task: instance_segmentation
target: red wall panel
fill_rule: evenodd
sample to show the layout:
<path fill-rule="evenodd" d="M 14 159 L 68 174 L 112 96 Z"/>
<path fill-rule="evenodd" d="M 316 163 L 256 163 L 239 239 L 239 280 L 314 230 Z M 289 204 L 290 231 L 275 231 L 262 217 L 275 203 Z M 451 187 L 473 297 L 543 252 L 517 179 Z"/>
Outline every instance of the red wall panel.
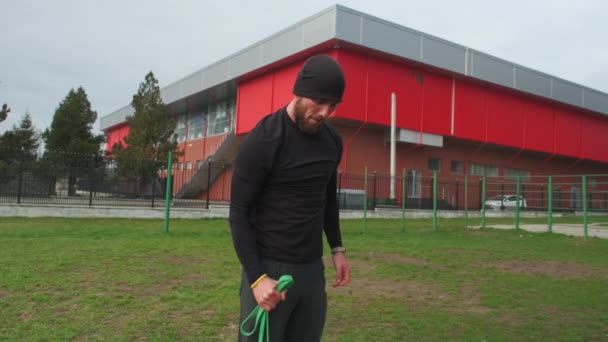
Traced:
<path fill-rule="evenodd" d="M 422 126 L 421 116 L 422 118 L 423 82 L 423 76 L 421 71 L 403 66 L 400 66 L 400 73 L 396 73 L 397 81 L 401 86 L 396 94 L 397 98 L 397 126 L 399 127 L 417 130 L 421 130 Z M 390 115 L 387 118 L 390 124 Z"/>
<path fill-rule="evenodd" d="M 369 84 L 368 91 L 368 121 L 385 125 L 390 125 L 391 93 L 395 92 L 397 99 L 397 126 L 417 130 L 421 130 L 422 83 L 420 73 L 410 68 L 391 62 L 384 61 L 379 59 L 370 57 L 368 64 L 368 80 Z"/>
<path fill-rule="evenodd" d="M 608 161 L 608 138 L 605 137 L 608 132 L 608 121 L 593 117 L 588 117 L 583 119 L 582 124 L 582 157 L 586 159 L 591 159 L 601 161 Z"/>
<path fill-rule="evenodd" d="M 564 109 L 556 109 L 555 126 L 555 153 L 575 157 L 580 157 L 581 153 L 581 144 L 582 122 L 580 115 Z"/>
<path fill-rule="evenodd" d="M 487 97 L 487 141 L 498 144 L 516 146 L 518 147 L 523 146 L 523 102 L 513 95 L 496 92 L 488 92 Z"/>
<path fill-rule="evenodd" d="M 118 141 L 117 137 L 118 135 L 118 131 L 116 130 L 109 130 L 107 133 L 106 151 L 110 151 L 113 145 Z"/>
<path fill-rule="evenodd" d="M 107 134 L 106 151 L 110 151 L 115 143 L 122 143 L 124 146 L 124 139 L 129 133 L 129 126 L 125 125 L 122 126 L 119 126 L 112 129 L 107 132 Z"/>
<path fill-rule="evenodd" d="M 238 85 L 238 98 L 236 130 L 237 134 L 249 132 L 263 116 L 271 112 L 273 89 L 273 74 L 269 73 L 248 81 L 243 82 Z"/>
<path fill-rule="evenodd" d="M 297 74 L 304 62 L 293 64 L 277 71 L 274 74 L 273 88 L 272 105 L 272 111 L 275 111 L 288 104 L 288 103 L 293 97 L 293 86 L 297 76 Z"/>
<path fill-rule="evenodd" d="M 334 49 L 327 53 L 340 62 L 344 70 L 347 83 L 343 101 L 336 110 L 337 117 L 390 126 L 391 93 L 395 92 L 397 96 L 397 127 L 444 135 L 452 135 L 452 95 L 454 106 L 453 136 L 466 139 L 550 153 L 608 161 L 608 148 L 602 137 L 608 129 L 608 121 L 601 118 L 592 118 L 586 113 L 493 86 L 486 85 L 466 79 L 455 80 L 452 92 L 452 77 L 403 63 L 388 60 L 379 56 L 343 49 Z M 286 105 L 292 97 L 293 83 L 304 59 L 239 84 L 236 133 L 247 133 L 261 117 Z"/>
<path fill-rule="evenodd" d="M 406 77 L 404 69 L 390 63 L 381 61 L 376 59 L 370 58 L 368 62 L 368 66 L 367 70 L 369 83 L 368 96 L 367 117 L 370 122 L 386 125 L 390 125 L 391 95 L 392 92 L 396 92 L 398 96 L 405 91 L 404 86 L 398 80 Z M 405 114 L 398 110 L 400 118 Z"/>
<path fill-rule="evenodd" d="M 555 136 L 555 119 L 554 110 L 550 107 L 538 102 L 530 101 L 525 102 L 523 109 L 524 113 L 524 147 L 528 149 L 544 152 L 553 153 L 555 148 L 554 144 Z"/>
<path fill-rule="evenodd" d="M 293 86 L 298 72 L 305 60 L 300 61 L 280 68 L 246 81 L 239 83 L 237 91 L 238 95 L 236 134 L 248 133 L 257 123 L 264 116 L 288 104 L 293 96 Z M 333 51 L 325 53 L 335 59 L 338 53 Z"/>
<path fill-rule="evenodd" d="M 479 141 L 486 141 L 486 91 L 482 87 L 456 80 L 455 88 L 454 111 L 454 135 L 458 137 L 466 138 Z"/>
<path fill-rule="evenodd" d="M 366 112 L 367 86 L 367 57 L 344 50 L 338 52 L 338 60 L 344 71 L 346 83 L 345 91 L 343 97 L 343 102 L 337 107 L 336 116 L 355 120 L 365 121 Z"/>
<path fill-rule="evenodd" d="M 451 135 L 451 116 L 452 84 L 452 79 L 444 76 L 437 75 L 430 73 L 424 73 L 423 78 L 423 94 L 422 125 L 423 131 L 443 135 Z"/>

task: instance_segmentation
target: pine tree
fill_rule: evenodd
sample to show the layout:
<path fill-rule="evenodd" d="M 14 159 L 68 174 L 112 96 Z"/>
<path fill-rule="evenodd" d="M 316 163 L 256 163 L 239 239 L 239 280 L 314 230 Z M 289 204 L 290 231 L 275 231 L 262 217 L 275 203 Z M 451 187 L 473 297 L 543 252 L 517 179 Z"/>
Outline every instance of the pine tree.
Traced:
<path fill-rule="evenodd" d="M 92 131 L 93 125 L 97 118 L 97 113 L 91 109 L 91 105 L 83 88 L 79 87 L 77 90 L 71 89 L 66 97 L 60 104 L 55 113 L 50 127 L 43 134 L 47 152 L 77 153 L 80 154 L 98 154 L 100 150 L 100 145 L 104 139 L 102 135 L 94 135 Z"/>
<path fill-rule="evenodd" d="M 12 130 L 6 131 L 0 138 L 0 183 L 14 182 L 24 170 L 31 170 L 37 158 L 37 153 L 40 139 L 39 134 L 33 126 L 30 114 L 26 113 L 18 126 L 13 126 Z"/>
<path fill-rule="evenodd" d="M 0 122 L 4 121 L 7 117 L 10 112 L 10 109 L 6 103 L 2 105 L 2 109 L 0 111 Z"/>
<path fill-rule="evenodd" d="M 123 176 L 136 177 L 144 184 L 148 184 L 151 179 L 162 165 L 166 165 L 167 156 L 170 151 L 177 152 L 177 143 L 171 139 L 177 126 L 175 120 L 169 116 L 161 98 L 159 85 L 153 73 L 149 72 L 145 77 L 145 81 L 141 83 L 137 92 L 132 98 L 133 115 L 127 118 L 129 129 L 129 134 L 124 140 L 125 146 L 118 144 L 112 145 L 112 153 L 118 161 L 118 173 Z"/>
<path fill-rule="evenodd" d="M 67 172 L 68 176 L 68 196 L 75 195 L 75 186 L 77 178 L 82 172 L 88 178 L 91 169 L 99 165 L 101 143 L 105 140 L 103 135 L 94 135 L 92 129 L 97 117 L 97 113 L 92 108 L 84 89 L 80 86 L 77 90 L 71 89 L 66 97 L 56 110 L 50 127 L 41 135 L 45 143 L 45 153 L 43 162 L 48 166 L 49 171 L 53 171 L 56 175 L 48 175 L 54 178 L 58 175 Z"/>
<path fill-rule="evenodd" d="M 32 124 L 30 113 L 26 113 L 18 126 L 13 126 L 13 129 L 4 133 L 0 138 L 0 145 L 5 151 L 4 156 L 12 155 L 8 159 L 24 161 L 32 161 L 36 160 L 40 136 Z"/>

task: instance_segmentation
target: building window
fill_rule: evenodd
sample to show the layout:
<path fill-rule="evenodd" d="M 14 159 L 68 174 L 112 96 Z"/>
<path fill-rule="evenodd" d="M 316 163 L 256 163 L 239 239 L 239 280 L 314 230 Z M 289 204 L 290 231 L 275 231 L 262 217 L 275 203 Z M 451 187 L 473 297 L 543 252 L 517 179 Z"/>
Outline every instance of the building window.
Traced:
<path fill-rule="evenodd" d="M 197 160 L 197 169 L 201 169 L 203 167 L 204 163 L 204 161 L 202 160 Z"/>
<path fill-rule="evenodd" d="M 485 172 L 484 165 L 473 163 L 471 163 L 469 168 L 469 172 L 471 175 L 482 176 L 483 176 Z"/>
<path fill-rule="evenodd" d="M 519 169 L 505 168 L 504 171 L 504 176 L 507 177 L 515 177 L 520 176 L 522 180 L 523 179 L 525 180 L 529 180 L 531 175 L 531 172 L 527 170 Z"/>
<path fill-rule="evenodd" d="M 191 161 L 187 161 L 186 164 L 186 169 L 188 170 L 192 170 L 192 163 Z"/>
<path fill-rule="evenodd" d="M 498 167 L 490 165 L 483 164 L 471 163 L 470 165 L 469 172 L 471 175 L 480 176 L 497 177 L 499 176 Z"/>
<path fill-rule="evenodd" d="M 407 185 L 408 189 L 408 197 L 413 197 L 417 198 L 421 197 L 421 186 L 422 182 L 421 171 L 417 170 L 411 170 L 409 171 L 408 172 L 408 181 Z"/>
<path fill-rule="evenodd" d="M 596 178 L 589 178 L 588 177 L 587 182 L 588 187 L 593 188 L 595 188 L 598 184 L 598 182 Z M 606 183 L 602 183 L 600 184 L 604 184 Z"/>
<path fill-rule="evenodd" d="M 176 130 L 176 138 L 177 142 L 181 142 L 185 141 L 186 137 L 186 120 L 185 115 L 179 115 L 177 119 Z"/>
<path fill-rule="evenodd" d="M 437 158 L 429 158 L 428 161 L 428 169 L 432 171 L 441 171 L 441 159 Z"/>
<path fill-rule="evenodd" d="M 204 131 L 204 113 L 201 112 L 197 113 L 191 113 L 188 119 L 188 140 L 198 139 L 203 137 Z"/>
<path fill-rule="evenodd" d="M 451 171 L 449 172 L 462 174 L 464 171 L 463 161 L 459 161 L 453 160 L 452 162 L 451 160 L 450 170 Z"/>
<path fill-rule="evenodd" d="M 208 131 L 207 133 L 209 136 L 214 135 L 226 133 L 229 131 L 229 114 L 228 112 L 230 109 L 228 102 L 224 101 L 219 103 L 212 103 L 209 105 L 208 122 Z"/>
<path fill-rule="evenodd" d="M 234 131 L 235 127 L 235 121 L 237 120 L 233 119 L 236 117 L 236 97 L 232 97 L 230 100 L 229 118 L 230 124 L 230 131 Z"/>

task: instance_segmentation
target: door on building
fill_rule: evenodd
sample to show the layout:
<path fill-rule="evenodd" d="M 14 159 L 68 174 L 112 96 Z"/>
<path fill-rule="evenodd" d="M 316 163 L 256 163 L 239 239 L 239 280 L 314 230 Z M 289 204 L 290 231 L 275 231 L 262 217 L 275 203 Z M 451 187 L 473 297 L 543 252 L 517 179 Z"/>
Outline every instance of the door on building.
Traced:
<path fill-rule="evenodd" d="M 553 197 L 553 203 L 552 205 L 554 210 L 557 209 L 561 209 L 562 207 L 562 192 L 561 188 L 554 188 L 553 191 L 552 195 Z"/>
<path fill-rule="evenodd" d="M 582 200 L 581 202 L 582 197 L 581 193 L 581 189 L 576 187 L 572 187 L 570 191 L 570 205 L 573 209 L 577 210 L 582 208 Z"/>
<path fill-rule="evenodd" d="M 421 192 L 422 178 L 421 171 L 417 170 L 409 170 L 407 180 L 407 192 L 406 197 L 410 199 L 414 199 L 416 201 L 417 209 L 421 209 Z M 410 207 L 411 203 L 406 200 L 406 206 Z M 410 204 L 410 206 L 407 205 Z"/>

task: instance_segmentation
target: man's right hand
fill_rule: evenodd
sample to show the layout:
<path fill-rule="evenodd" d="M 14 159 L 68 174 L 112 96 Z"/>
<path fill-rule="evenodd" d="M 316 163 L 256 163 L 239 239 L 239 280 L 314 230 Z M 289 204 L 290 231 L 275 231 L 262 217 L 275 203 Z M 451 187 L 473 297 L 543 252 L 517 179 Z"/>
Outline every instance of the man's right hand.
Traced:
<path fill-rule="evenodd" d="M 274 309 L 278 303 L 280 301 L 285 299 L 286 292 L 278 292 L 276 289 L 277 281 L 268 277 L 264 277 L 253 289 L 253 293 L 257 303 L 266 311 L 268 312 Z"/>

